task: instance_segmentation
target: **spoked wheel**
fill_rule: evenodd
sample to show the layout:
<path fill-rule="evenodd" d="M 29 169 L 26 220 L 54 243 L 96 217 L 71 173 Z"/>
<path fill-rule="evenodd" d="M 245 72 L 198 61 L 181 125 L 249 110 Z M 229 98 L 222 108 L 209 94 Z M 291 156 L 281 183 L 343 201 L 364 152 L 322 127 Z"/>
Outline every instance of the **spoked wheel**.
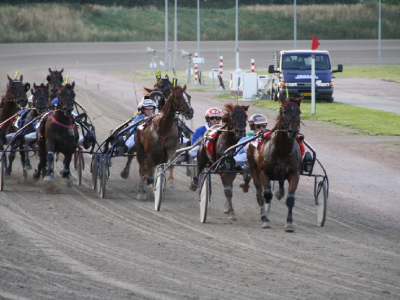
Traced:
<path fill-rule="evenodd" d="M 104 159 L 103 161 L 102 159 L 102 164 L 100 178 L 99 189 L 100 197 L 103 198 L 105 197 L 106 185 L 108 174 L 108 159 Z"/>
<path fill-rule="evenodd" d="M 317 193 L 315 199 L 316 210 L 317 216 L 317 225 L 323 227 L 326 219 L 327 197 L 327 187 L 326 182 L 327 181 L 323 180 L 319 182 L 318 181 L 317 189 Z"/>
<path fill-rule="evenodd" d="M 163 165 L 159 165 L 161 166 L 158 166 L 155 172 L 154 179 L 155 177 L 154 191 L 155 205 L 155 209 L 156 211 L 160 211 L 161 204 L 164 191 L 164 187 L 166 186 L 166 179 Z"/>
<path fill-rule="evenodd" d="M 4 155 L 1 160 L 0 163 L 0 191 L 3 191 L 4 189 L 5 170 L 5 159 L 6 159 L 5 155 Z"/>
<path fill-rule="evenodd" d="M 200 175 L 199 178 L 199 184 L 201 185 L 200 196 L 200 219 L 201 223 L 205 223 L 206 221 L 209 204 L 211 193 L 211 189 L 210 174 L 208 173 L 206 168 Z"/>
<path fill-rule="evenodd" d="M 76 171 L 77 169 L 77 185 L 80 186 L 82 182 L 82 178 L 83 162 L 83 154 L 80 152 L 75 153 L 77 154 Z"/>
<path fill-rule="evenodd" d="M 92 179 L 92 189 L 95 190 L 96 190 L 97 186 L 98 172 L 98 155 L 93 154 L 92 157 L 91 167 Z"/>

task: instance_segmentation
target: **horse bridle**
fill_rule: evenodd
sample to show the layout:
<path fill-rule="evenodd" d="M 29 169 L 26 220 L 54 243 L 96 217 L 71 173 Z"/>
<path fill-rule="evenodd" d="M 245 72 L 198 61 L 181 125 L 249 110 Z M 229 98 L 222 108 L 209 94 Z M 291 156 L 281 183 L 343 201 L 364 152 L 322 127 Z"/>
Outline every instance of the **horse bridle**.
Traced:
<path fill-rule="evenodd" d="M 284 131 L 288 132 L 289 130 L 289 126 L 291 122 L 296 122 L 299 131 L 300 129 L 300 120 L 297 119 L 295 114 L 296 110 L 293 108 L 296 107 L 299 109 L 299 105 L 295 102 L 292 102 L 290 101 L 283 104 L 282 105 L 280 111 L 280 116 L 282 120 L 283 118 L 283 112 L 286 106 L 290 104 L 292 109 L 292 113 L 291 117 L 288 121 L 283 123 Z M 296 106 L 293 106 L 294 105 Z"/>
<path fill-rule="evenodd" d="M 21 83 L 22 85 L 22 82 L 18 80 L 13 80 L 10 84 L 10 90 L 12 94 L 14 99 L 10 100 L 6 100 L 6 102 L 13 102 L 17 104 L 17 105 L 21 107 L 21 102 L 25 100 L 25 99 L 21 97 L 20 98 L 21 94 L 19 91 L 15 91 L 15 88 L 13 86 L 14 83 Z"/>
<path fill-rule="evenodd" d="M 72 103 L 70 111 L 71 110 L 72 112 L 73 108 L 73 107 L 75 95 L 72 95 L 71 90 L 73 89 L 69 88 L 68 89 L 66 92 L 66 94 L 64 98 L 64 99 L 61 100 L 59 97 L 58 102 L 59 107 L 64 106 L 65 102 L 67 102 L 69 99 Z M 59 96 L 61 95 L 61 91 L 67 88 L 68 86 L 68 85 L 61 88 L 60 89 L 57 95 Z M 60 109 L 57 110 L 62 110 L 64 113 L 68 111 L 69 109 L 63 107 Z"/>
<path fill-rule="evenodd" d="M 182 92 L 183 97 L 185 100 L 186 105 L 191 109 L 193 110 L 189 101 L 186 95 L 186 93 L 184 89 L 179 89 L 175 91 L 173 91 L 172 95 L 176 101 L 177 98 L 176 97 L 176 93 L 178 92 Z M 176 111 L 179 115 L 181 112 L 181 108 L 185 105 L 179 104 L 181 105 L 177 105 L 176 110 Z M 175 102 L 175 101 L 173 102 L 174 104 Z"/>
<path fill-rule="evenodd" d="M 240 131 L 237 127 L 239 126 L 237 126 L 241 120 L 237 120 L 237 122 L 235 122 L 235 124 L 228 125 L 232 127 L 232 129 L 224 129 L 226 130 L 221 129 L 220 131 L 231 132 L 235 133 L 235 134 L 240 132 Z M 231 113 L 235 111 L 237 109 L 241 109 L 243 111 L 245 110 L 242 107 L 238 106 L 236 107 L 235 107 L 229 112 Z M 246 117 L 245 119 L 244 117 L 245 121 L 240 123 L 243 127 L 244 128 L 246 127 L 247 123 Z"/>
<path fill-rule="evenodd" d="M 33 100 L 35 104 L 34 107 L 39 113 L 45 111 L 46 109 L 46 107 L 48 96 L 47 94 L 47 98 L 44 93 L 45 91 L 48 95 L 48 90 L 46 88 L 42 87 L 39 87 L 35 89 L 34 93 L 36 93 L 36 91 L 41 90 L 40 93 L 41 94 L 37 97 L 34 96 Z M 39 99 L 43 99 L 45 104 L 44 107 L 38 107 L 37 104 Z"/>

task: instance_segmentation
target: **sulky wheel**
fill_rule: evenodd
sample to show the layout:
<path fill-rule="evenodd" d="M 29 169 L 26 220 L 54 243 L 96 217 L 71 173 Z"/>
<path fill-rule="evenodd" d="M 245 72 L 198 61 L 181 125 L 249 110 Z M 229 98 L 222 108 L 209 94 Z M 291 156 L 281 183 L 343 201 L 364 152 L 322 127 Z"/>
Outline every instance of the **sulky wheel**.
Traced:
<path fill-rule="evenodd" d="M 98 172 L 98 164 L 99 156 L 95 154 L 93 154 L 92 157 L 91 165 L 92 181 L 92 189 L 95 190 L 96 190 L 97 186 Z"/>
<path fill-rule="evenodd" d="M 99 189 L 100 197 L 103 198 L 105 197 L 106 185 L 108 174 L 108 159 L 104 159 L 103 161 L 102 159 L 102 164 L 100 176 Z"/>
<path fill-rule="evenodd" d="M 164 165 L 159 165 L 156 170 L 154 176 L 155 183 L 154 184 L 154 191 L 155 205 L 155 209 L 156 211 L 160 211 L 161 203 L 165 185 L 166 185 L 166 181 L 164 169 Z"/>
<path fill-rule="evenodd" d="M 316 210 L 317 216 L 317 225 L 323 227 L 326 219 L 327 197 L 327 187 L 326 182 L 327 181 L 323 180 L 319 182 L 318 181 L 317 189 L 317 193 L 315 199 Z"/>
<path fill-rule="evenodd" d="M 77 176 L 77 185 L 80 186 L 82 182 L 82 178 L 83 162 L 83 154 L 81 152 L 77 152 L 77 160 L 76 164 Z"/>
<path fill-rule="evenodd" d="M 205 170 L 200 174 L 199 179 L 199 183 L 201 187 L 200 192 L 200 219 L 201 223 L 205 223 L 206 222 L 207 214 L 208 209 L 210 200 L 211 192 L 211 188 L 210 175 L 207 171 L 207 169 L 203 169 Z"/>
<path fill-rule="evenodd" d="M 4 189 L 5 170 L 5 162 L 6 156 L 4 155 L 0 156 L 2 157 L 0 163 L 0 191 L 3 191 Z"/>

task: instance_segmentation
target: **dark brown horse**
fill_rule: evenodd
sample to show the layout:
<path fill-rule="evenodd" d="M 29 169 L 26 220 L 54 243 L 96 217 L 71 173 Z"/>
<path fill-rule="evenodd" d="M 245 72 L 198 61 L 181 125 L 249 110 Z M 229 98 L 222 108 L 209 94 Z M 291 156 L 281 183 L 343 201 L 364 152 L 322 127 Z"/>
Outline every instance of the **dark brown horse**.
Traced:
<path fill-rule="evenodd" d="M 59 70 L 61 71 L 54 70 L 54 71 L 49 68 L 49 73 L 50 73 L 46 78 L 47 81 L 50 85 L 50 91 L 47 108 L 50 109 L 51 103 L 54 98 L 56 98 L 59 91 L 63 85 L 63 77 L 62 72 L 63 74 L 64 69 Z"/>
<path fill-rule="evenodd" d="M 43 114 L 47 111 L 46 107 L 48 102 L 49 94 L 49 83 L 45 84 L 41 83 L 38 87 L 34 82 L 32 90 L 31 88 L 31 93 L 33 97 L 33 104 L 32 102 L 33 107 L 25 117 L 23 121 L 22 125 L 25 126 L 33 120 L 37 118 Z M 26 149 L 25 168 L 27 170 L 31 170 L 32 168 L 29 157 L 29 151 L 32 146 L 37 142 L 36 131 L 36 126 L 39 119 L 26 129 L 24 133 L 25 137 L 25 151 Z"/>
<path fill-rule="evenodd" d="M 225 113 L 222 118 L 222 125 L 216 125 L 212 127 L 221 126 L 218 130 L 219 134 L 215 138 L 215 154 L 207 153 L 206 143 L 200 145 L 197 155 L 197 174 L 192 183 L 190 189 L 195 191 L 198 186 L 198 179 L 200 174 L 206 166 L 212 164 L 222 157 L 225 151 L 230 147 L 236 144 L 240 139 L 246 135 L 247 113 L 249 106 L 245 106 L 229 104 L 225 104 Z M 225 207 L 228 214 L 229 219 L 236 220 L 236 216 L 232 204 L 232 184 L 236 176 L 235 172 L 231 173 L 226 173 L 221 176 L 221 179 L 224 186 L 224 191 L 226 199 Z"/>
<path fill-rule="evenodd" d="M 79 136 L 77 127 L 72 116 L 72 111 L 74 107 L 75 97 L 74 89 L 75 81 L 71 84 L 67 84 L 60 89 L 57 95 L 58 97 L 58 103 L 56 109 L 47 115 L 39 129 L 38 137 L 39 155 L 40 160 L 38 165 L 38 169 L 34 175 L 34 179 L 38 179 L 48 163 L 46 175 L 43 180 L 50 181 L 54 181 L 53 175 L 54 153 L 61 152 L 64 156 L 64 162 L 63 160 L 64 169 L 60 172 L 62 177 L 68 179 L 70 175 L 70 163 L 77 146 Z"/>
<path fill-rule="evenodd" d="M 23 83 L 23 76 L 21 75 L 19 80 L 15 79 L 16 80 L 11 79 L 7 74 L 8 82 L 6 92 L 2 99 L 0 106 L 0 141 L 1 149 L 4 150 L 3 144 L 7 142 L 6 135 L 15 132 L 18 128 L 12 125 L 16 119 L 18 111 L 27 105 L 28 101 L 26 93 L 30 87 L 30 83 Z M 12 163 L 15 158 L 15 151 L 18 147 L 22 150 L 23 148 L 22 136 L 17 139 L 14 145 L 11 146 L 11 151 L 9 155 L 9 163 L 6 170 L 6 175 L 11 175 L 12 169 Z M 20 152 L 21 157 L 21 161 L 23 168 L 23 173 L 25 179 L 27 175 L 25 168 L 25 151 Z"/>
<path fill-rule="evenodd" d="M 270 185 L 271 180 L 279 182 L 279 189 L 275 195 L 279 200 L 285 195 L 284 184 L 285 179 L 289 182 L 288 193 L 286 200 L 286 204 L 288 208 L 287 223 L 284 228 L 287 232 L 294 232 L 292 212 L 295 202 L 295 193 L 299 182 L 301 166 L 301 152 L 299 144 L 296 140 L 300 127 L 300 107 L 303 97 L 297 99 L 293 98 L 286 99 L 280 98 L 281 106 L 277 120 L 276 125 L 272 131 L 273 133 L 265 139 L 262 144 L 259 152 L 253 145 L 249 145 L 247 155 L 253 179 L 257 192 L 257 199 L 261 209 L 262 228 L 271 228 L 269 219 L 266 210 L 266 203 L 269 204 L 273 196 Z"/>
<path fill-rule="evenodd" d="M 138 198 L 142 198 L 145 190 L 145 186 L 152 184 L 154 179 L 153 174 L 154 168 L 160 164 L 165 163 L 172 158 L 178 147 L 179 130 L 175 118 L 175 114 L 181 114 L 187 119 L 191 119 L 194 113 L 190 103 L 190 96 L 186 92 L 186 85 L 182 86 L 170 87 L 171 92 L 166 103 L 161 112 L 154 117 L 149 125 L 142 129 L 137 127 L 135 134 L 135 140 L 137 155 L 137 160 L 139 164 L 139 174 L 142 179 L 140 185 Z M 172 170 L 167 182 L 173 182 Z"/>

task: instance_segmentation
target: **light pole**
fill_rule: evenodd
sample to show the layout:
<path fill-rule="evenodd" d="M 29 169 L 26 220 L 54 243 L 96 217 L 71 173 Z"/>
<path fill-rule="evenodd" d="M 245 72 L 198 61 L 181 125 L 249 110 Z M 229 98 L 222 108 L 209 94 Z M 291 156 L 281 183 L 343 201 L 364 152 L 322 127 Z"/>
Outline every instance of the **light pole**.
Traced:
<path fill-rule="evenodd" d="M 174 74 L 177 70 L 177 0 L 175 0 L 175 7 L 174 24 Z"/>
<path fill-rule="evenodd" d="M 236 57 L 236 72 L 240 71 L 239 64 L 239 56 L 238 39 L 238 0 L 236 0 L 236 14 L 235 31 L 235 39 Z"/>
<path fill-rule="evenodd" d="M 169 69 L 169 65 L 168 54 L 169 56 L 168 49 L 169 49 L 168 46 L 169 37 L 168 36 L 168 0 L 165 0 L 165 70 L 168 71 Z"/>
<path fill-rule="evenodd" d="M 381 0 L 379 0 L 379 12 L 378 29 L 378 65 L 381 65 Z"/>
<path fill-rule="evenodd" d="M 294 49 L 296 49 L 297 32 L 297 19 L 296 21 L 297 11 L 296 0 L 294 0 Z"/>

